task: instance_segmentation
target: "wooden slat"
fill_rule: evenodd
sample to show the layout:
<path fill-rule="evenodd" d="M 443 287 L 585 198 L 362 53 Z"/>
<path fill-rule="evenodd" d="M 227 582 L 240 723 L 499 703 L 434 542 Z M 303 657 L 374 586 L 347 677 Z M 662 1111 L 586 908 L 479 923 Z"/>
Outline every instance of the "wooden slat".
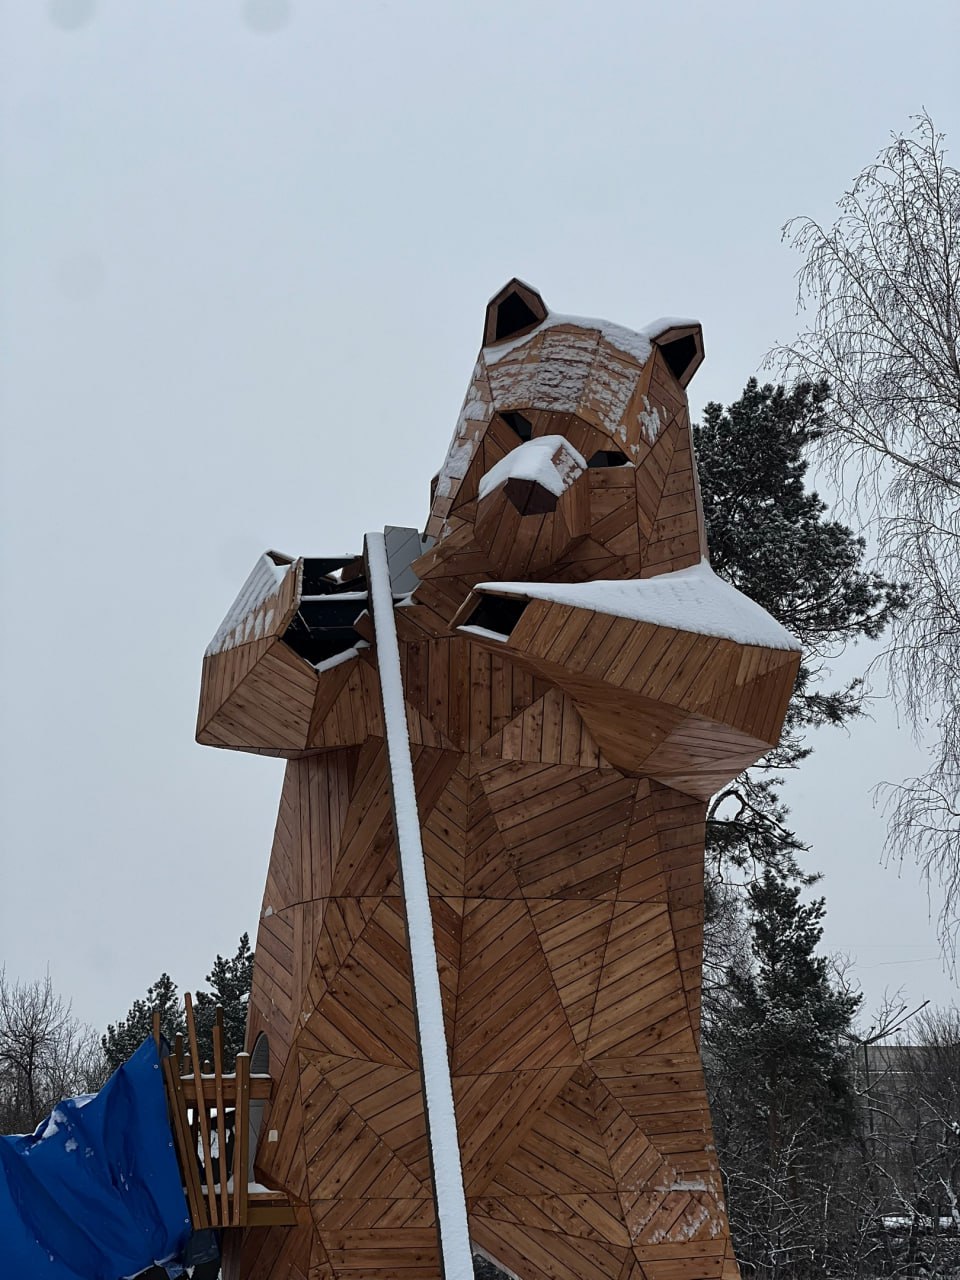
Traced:
<path fill-rule="evenodd" d="M 210 1224 L 218 1221 L 213 1168 L 211 1139 L 208 1110 L 206 1102 L 198 1102 L 194 1110 L 199 1129 L 206 1183 L 207 1206 Z M 188 1037 L 195 1074 L 200 1075 L 201 1060 L 198 1049 L 197 1035 L 191 993 L 184 992 L 184 1008 Z"/>
<path fill-rule="evenodd" d="M 171 1057 L 163 1060 L 163 1069 L 172 1120 L 192 1223 L 196 1230 L 212 1225 L 207 1212 L 207 1205 L 203 1198 L 196 1158 L 196 1142 L 192 1135 L 187 1116 L 187 1101 L 183 1094 L 175 1060 Z"/>
<path fill-rule="evenodd" d="M 258 1195 L 249 1195 L 243 1223 L 251 1228 L 276 1227 L 290 1227 L 295 1225 L 297 1221 L 296 1211 L 285 1198 L 278 1200 L 264 1198 Z"/>
<path fill-rule="evenodd" d="M 225 1103 L 223 1081 L 223 1010 L 218 1006 L 216 1019 L 212 1030 L 213 1052 L 214 1084 L 218 1126 L 218 1153 L 216 1163 L 220 1188 L 220 1211 L 219 1222 L 226 1223 L 230 1221 L 229 1191 L 228 1187 L 229 1173 L 227 1168 L 226 1153 Z M 208 1173 L 208 1183 L 213 1175 L 212 1168 Z M 235 1195 L 237 1183 L 234 1188 Z"/>
<path fill-rule="evenodd" d="M 237 1089 L 237 1119 L 233 1166 L 234 1191 L 232 1225 L 240 1225 L 248 1220 L 247 1212 L 249 1151 L 250 1058 L 248 1054 L 237 1054 L 236 1063 Z"/>

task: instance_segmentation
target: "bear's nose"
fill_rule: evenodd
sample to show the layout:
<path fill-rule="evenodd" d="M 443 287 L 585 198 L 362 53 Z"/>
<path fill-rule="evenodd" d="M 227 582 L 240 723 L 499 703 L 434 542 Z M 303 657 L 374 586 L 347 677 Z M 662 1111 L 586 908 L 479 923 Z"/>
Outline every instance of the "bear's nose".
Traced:
<path fill-rule="evenodd" d="M 512 477 L 504 483 L 503 491 L 505 496 L 521 515 L 545 514 L 555 511 L 559 496 L 538 481 Z"/>
<path fill-rule="evenodd" d="M 562 436 L 554 435 L 534 438 L 518 446 L 498 462 L 481 478 L 478 488 L 478 496 L 481 501 L 494 491 L 502 488 L 503 494 L 522 515 L 545 514 L 555 510 L 559 498 L 586 468 L 586 462 L 580 453 Z"/>

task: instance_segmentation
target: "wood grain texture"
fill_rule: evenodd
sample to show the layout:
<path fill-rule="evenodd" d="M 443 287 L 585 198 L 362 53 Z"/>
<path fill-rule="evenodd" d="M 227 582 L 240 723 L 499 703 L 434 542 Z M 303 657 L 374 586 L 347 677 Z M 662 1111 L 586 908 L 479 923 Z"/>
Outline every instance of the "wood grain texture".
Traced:
<path fill-rule="evenodd" d="M 570 582 L 658 575 L 695 564 L 706 551 L 684 387 L 703 354 L 697 325 L 623 351 L 605 330 L 574 322 L 506 331 L 542 306 L 529 288 L 512 281 L 490 304 L 486 334 L 447 466 L 436 480 L 427 531 L 437 540 L 414 564 L 421 583 L 395 613 L 470 1224 L 474 1245 L 524 1280 L 736 1280 L 699 1054 L 705 798 L 776 742 L 797 668 L 798 656 L 539 600 L 487 637 L 458 630 L 482 601 L 476 584 L 518 577 Z M 224 1274 L 233 1280 L 438 1277 L 439 1263 L 419 1056 L 374 652 L 321 671 L 281 658 L 282 635 L 241 648 L 204 677 L 201 740 L 227 747 L 289 754 L 261 915 L 247 1037 L 269 1037 L 275 1084 L 257 1155 L 257 1175 L 298 1205 L 298 1226 L 238 1233 L 227 1245 Z M 480 478 L 518 445 L 523 436 L 563 435 L 591 464 L 561 493 L 522 512 L 503 484 L 480 498 Z M 671 341 L 693 352 L 684 367 Z"/>

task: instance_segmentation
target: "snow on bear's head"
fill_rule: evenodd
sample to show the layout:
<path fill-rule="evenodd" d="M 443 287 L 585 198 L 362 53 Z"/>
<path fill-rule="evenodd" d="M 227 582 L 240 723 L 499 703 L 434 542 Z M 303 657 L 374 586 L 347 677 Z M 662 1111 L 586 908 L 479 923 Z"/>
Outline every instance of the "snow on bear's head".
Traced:
<path fill-rule="evenodd" d="M 602 320 L 551 313 L 536 290 L 514 278 L 487 305 L 483 342 L 446 459 L 433 485 L 428 533 L 441 540 L 469 524 L 501 575 L 551 576 L 567 568 L 571 554 L 596 549 L 590 575 L 637 576 L 645 569 L 640 545 L 648 546 L 659 515 L 669 472 L 686 471 L 669 482 L 677 498 L 670 506 L 682 508 L 684 485 L 702 529 L 690 444 L 686 386 L 703 360 L 702 332 L 698 322 L 666 317 L 637 332 Z M 694 564 L 704 549 L 699 535 L 688 561 Z M 533 517 L 541 517 L 533 549 L 530 545 Z"/>

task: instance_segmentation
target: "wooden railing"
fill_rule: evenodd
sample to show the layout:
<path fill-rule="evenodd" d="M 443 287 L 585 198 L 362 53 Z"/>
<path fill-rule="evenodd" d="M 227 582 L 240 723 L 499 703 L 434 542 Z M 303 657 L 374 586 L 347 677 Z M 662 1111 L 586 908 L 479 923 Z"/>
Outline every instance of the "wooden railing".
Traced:
<path fill-rule="evenodd" d="M 194 1229 L 294 1224 L 295 1214 L 287 1195 L 252 1183 L 251 1101 L 269 1102 L 272 1089 L 270 1076 L 250 1075 L 250 1056 L 246 1053 L 237 1054 L 233 1071 L 225 1072 L 223 1049 L 224 1034 L 222 1010 L 218 1006 L 212 1032 L 212 1059 L 201 1061 L 192 998 L 185 993 L 186 1035 L 177 1034 L 171 1054 L 162 1060 L 172 1130 Z M 154 1011 L 154 1038 L 160 1043 L 159 1013 Z"/>

